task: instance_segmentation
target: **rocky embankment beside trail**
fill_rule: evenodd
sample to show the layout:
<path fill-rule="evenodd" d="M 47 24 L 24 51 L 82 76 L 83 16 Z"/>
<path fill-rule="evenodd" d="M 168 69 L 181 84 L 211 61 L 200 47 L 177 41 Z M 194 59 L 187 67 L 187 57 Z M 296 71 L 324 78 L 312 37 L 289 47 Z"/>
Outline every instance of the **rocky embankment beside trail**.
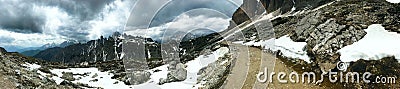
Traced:
<path fill-rule="evenodd" d="M 324 71 L 326 72 L 330 70 L 335 71 L 339 71 L 336 69 L 336 65 L 340 60 L 340 55 L 337 51 L 345 46 L 353 44 L 363 38 L 366 33 L 363 29 L 365 29 L 372 24 L 381 24 L 388 30 L 395 32 L 399 32 L 400 28 L 399 4 L 395 4 L 389 3 L 384 0 L 345 0 L 341 1 L 336 1 L 330 5 L 317 10 L 308 12 L 292 17 L 280 17 L 288 20 L 281 24 L 275 24 L 274 29 L 280 34 L 285 34 L 285 32 L 290 35 L 291 39 L 298 42 L 308 42 L 305 48 L 313 63 L 309 64 L 300 64 L 301 65 L 308 65 L 313 71 L 321 73 Z M 370 72 L 376 76 L 383 75 L 400 77 L 398 74 L 399 64 L 394 57 L 388 57 L 377 61 L 370 61 L 360 60 L 351 64 L 351 65 L 346 72 Z M 361 86 L 370 88 L 379 87 L 383 87 L 392 88 L 397 87 L 398 83 L 392 84 L 354 83 L 338 83 L 341 87 L 356 88 L 360 88 Z M 375 82 L 374 78 L 370 78 Z M 296 62 L 299 63 L 305 63 L 303 62 Z"/>
<path fill-rule="evenodd" d="M 88 73 L 79 74 L 71 72 L 62 72 L 62 75 L 56 75 L 54 72 L 55 69 L 61 69 L 82 68 L 97 68 L 100 72 L 111 73 L 113 76 L 110 78 L 117 80 L 122 83 L 126 85 L 130 85 L 139 82 L 145 82 L 148 80 L 139 81 L 131 79 L 132 75 L 138 77 L 138 74 L 132 73 L 127 73 L 124 67 L 123 60 L 116 60 L 93 62 L 71 63 L 66 64 L 57 62 L 49 62 L 41 60 L 36 59 L 31 57 L 26 57 L 18 53 L 11 53 L 7 52 L 2 48 L 0 48 L 0 78 L 3 79 L 0 84 L 0 88 L 11 89 L 15 88 L 22 89 L 32 89 L 36 88 L 43 89 L 65 89 L 88 88 L 97 88 L 99 87 L 90 86 L 84 83 L 72 82 L 80 80 L 80 78 L 76 78 L 77 75 L 83 77 L 88 76 L 93 74 L 93 79 L 88 82 L 96 82 L 100 80 L 95 78 L 96 77 L 101 76 L 96 74 L 88 72 Z M 143 77 L 140 74 L 139 77 Z M 119 82 L 115 82 L 115 84 Z"/>
<path fill-rule="evenodd" d="M 307 43 L 304 49 L 306 51 L 312 62 L 311 63 L 307 63 L 299 59 L 285 57 L 278 55 L 290 67 L 291 67 L 298 72 L 312 71 L 317 73 L 317 75 L 328 71 L 339 71 L 335 65 L 340 61 L 340 55 L 337 51 L 344 47 L 352 44 L 360 40 L 367 34 L 364 30 L 365 29 L 372 24 L 381 24 L 387 31 L 400 33 L 400 4 L 390 3 L 384 0 L 338 0 L 336 1 L 331 1 L 319 4 L 313 7 L 300 9 L 296 8 L 295 12 L 276 14 L 267 9 L 267 14 L 273 14 L 273 16 L 277 16 L 269 22 L 264 24 L 272 24 L 275 32 L 275 37 L 278 38 L 287 35 L 295 42 L 305 42 Z M 359 60 L 355 62 L 351 62 L 347 70 L 341 72 L 371 72 L 375 77 L 369 79 L 375 82 L 376 76 L 383 75 L 399 77 L 399 62 L 393 57 L 387 57 L 379 60 L 373 60 L 369 61 L 363 60 Z M 400 83 L 389 84 L 363 83 L 324 83 L 316 84 L 319 86 L 329 86 L 333 85 L 339 88 L 398 88 Z M 252 39 L 249 37 L 260 36 L 256 35 L 255 27 L 244 28 L 242 32 L 245 33 L 246 41 L 254 40 L 257 41 L 260 39 Z M 242 19 L 246 17 L 234 15 L 232 20 L 240 22 L 244 22 L 249 19 Z M 245 13 L 238 10 L 236 14 L 242 14 Z M 327 80 L 328 75 L 323 77 Z M 308 3 L 315 3 L 319 1 L 313 2 L 312 1 Z M 261 29 L 268 29 L 270 28 L 265 28 L 261 27 Z M 242 6 L 246 6 L 246 2 Z M 400 78 L 395 80 L 400 81 Z"/>
<path fill-rule="evenodd" d="M 286 22 L 279 24 L 275 24 L 274 29 L 279 34 L 289 34 L 292 40 L 299 42 L 307 42 L 306 51 L 310 54 L 308 54 L 316 64 L 328 63 L 333 64 L 338 63 L 340 54 L 337 53 L 337 51 L 345 46 L 350 45 L 359 40 L 367 33 L 362 29 L 366 29 L 369 25 L 374 24 L 382 24 L 386 29 L 394 32 L 398 32 L 400 26 L 399 17 L 399 4 L 394 4 L 387 2 L 384 0 L 345 0 L 343 1 L 335 1 L 331 4 L 327 6 L 317 10 L 312 10 L 293 17 L 279 17 L 287 20 Z M 326 68 L 331 69 L 334 67 Z"/>

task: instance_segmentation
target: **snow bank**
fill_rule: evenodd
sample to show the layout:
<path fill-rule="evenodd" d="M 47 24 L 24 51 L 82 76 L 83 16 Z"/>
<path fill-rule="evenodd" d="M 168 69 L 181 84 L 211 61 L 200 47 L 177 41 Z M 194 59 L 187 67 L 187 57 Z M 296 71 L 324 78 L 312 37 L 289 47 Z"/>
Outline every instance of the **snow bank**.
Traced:
<path fill-rule="evenodd" d="M 213 52 L 209 55 L 201 55 L 193 60 L 186 63 L 187 67 L 187 71 L 188 71 L 186 80 L 180 82 L 176 82 L 168 83 L 162 85 L 158 85 L 160 78 L 167 78 L 168 70 L 167 65 L 160 66 L 147 71 L 149 71 L 152 75 L 150 77 L 151 79 L 147 82 L 143 84 L 137 85 L 126 85 L 122 82 L 118 80 L 112 79 L 110 78 L 114 75 L 111 73 L 105 72 L 101 72 L 96 68 L 78 68 L 58 69 L 54 69 L 50 70 L 50 72 L 57 75 L 58 76 L 54 76 L 50 79 L 56 80 L 54 81 L 58 84 L 65 80 L 61 78 L 63 74 L 61 73 L 66 72 L 71 72 L 74 74 L 87 74 L 87 76 L 75 75 L 72 76 L 77 80 L 71 82 L 76 83 L 80 83 L 87 84 L 90 86 L 96 87 L 100 87 L 106 89 L 128 89 L 132 88 L 145 89 L 155 89 L 153 88 L 159 89 L 157 88 L 166 89 L 186 89 L 195 88 L 201 85 L 197 84 L 196 85 L 198 76 L 197 74 L 200 69 L 207 66 L 209 64 L 214 62 L 219 59 L 218 58 L 222 57 L 229 52 L 229 48 L 225 47 L 222 47 L 217 50 Z M 40 68 L 40 65 L 27 63 L 23 65 L 29 68 L 30 69 L 35 69 Z M 50 75 L 39 71 L 38 72 L 40 75 L 45 76 Z M 96 73 L 99 76 L 92 78 Z M 95 80 L 93 79 L 98 79 L 98 81 L 92 81 L 90 80 Z M 154 72 L 154 71 L 156 70 L 160 70 L 162 71 Z"/>
<path fill-rule="evenodd" d="M 187 67 L 186 68 L 188 72 L 187 71 L 187 76 L 186 80 L 178 82 L 176 82 L 166 83 L 162 85 L 158 85 L 160 78 L 167 78 L 168 70 L 167 65 L 160 66 L 150 70 L 151 74 L 152 73 L 150 81 L 146 83 L 138 85 L 134 85 L 136 86 L 133 88 L 142 89 L 152 89 L 156 88 L 167 89 L 190 89 L 195 88 L 199 86 L 197 83 L 197 77 L 200 77 L 197 74 L 200 69 L 207 66 L 209 64 L 214 62 L 219 59 L 218 58 L 222 57 L 229 52 L 229 48 L 225 47 L 222 47 L 217 50 L 213 52 L 209 55 L 201 55 L 193 60 L 186 63 Z M 157 72 L 152 72 L 155 70 L 162 70 Z"/>
<path fill-rule="evenodd" d="M 37 69 L 41 67 L 40 65 L 36 64 L 24 63 L 26 64 L 22 64 L 22 66 L 24 66 L 28 68 L 30 70 L 32 70 Z"/>
<path fill-rule="evenodd" d="M 288 34 L 277 39 L 273 38 L 268 40 L 263 40 L 258 42 L 252 41 L 244 43 L 243 44 L 243 41 L 232 42 L 237 44 L 239 44 L 237 43 L 249 46 L 260 46 L 264 48 L 272 51 L 276 51 L 280 50 L 283 56 L 292 58 L 296 58 L 301 59 L 309 63 L 311 63 L 310 59 L 307 54 L 307 52 L 303 50 L 307 43 L 305 42 L 295 42 L 289 38 Z"/>
<path fill-rule="evenodd" d="M 367 29 L 364 30 L 368 33 L 360 40 L 350 45 L 344 47 L 338 51 L 341 55 L 340 57 L 341 61 L 346 62 L 352 62 L 356 61 L 360 59 L 369 60 L 378 60 L 384 57 L 395 56 L 396 59 L 400 59 L 400 34 L 398 34 L 394 32 L 389 32 L 386 30 L 379 24 L 372 24 L 374 25 L 370 25 Z"/>
<path fill-rule="evenodd" d="M 264 47 L 267 48 L 272 49 L 274 51 L 275 51 L 280 50 L 283 56 L 289 57 L 292 58 L 298 58 L 303 60 L 309 63 L 311 62 L 309 56 L 308 58 L 307 52 L 303 50 L 307 43 L 305 42 L 295 42 L 292 40 L 286 35 L 282 37 L 279 37 L 281 38 L 275 40 L 275 45 L 274 47 L 266 46 Z M 275 50 L 274 49 L 275 48 Z"/>
<path fill-rule="evenodd" d="M 56 81 L 56 83 L 60 84 L 63 80 L 63 79 L 59 78 L 63 75 L 62 72 L 71 72 L 74 74 L 81 74 L 88 73 L 88 76 L 84 76 L 76 75 L 72 76 L 77 79 L 79 80 L 71 81 L 74 83 L 78 83 L 88 84 L 89 86 L 100 87 L 104 88 L 105 89 L 128 89 L 133 86 L 127 85 L 126 85 L 122 82 L 118 80 L 112 79 L 110 78 L 114 75 L 111 73 L 105 72 L 101 72 L 96 68 L 69 68 L 67 69 L 57 69 L 49 70 L 53 73 L 57 75 L 58 76 L 53 76 L 52 79 Z M 98 76 L 94 78 L 91 77 L 94 75 L 97 74 Z M 90 80 L 98 79 L 98 81 L 90 81 Z M 117 85 L 113 83 L 117 82 L 118 81 Z M 82 79 L 79 79 L 80 77 Z"/>
<path fill-rule="evenodd" d="M 227 53 L 229 52 L 229 48 L 225 47 L 222 47 L 217 50 L 213 52 L 211 53 L 213 54 L 207 55 L 200 55 L 199 57 L 195 58 L 195 60 L 190 61 L 187 63 L 185 64 L 189 67 L 185 68 L 189 71 L 188 72 L 192 73 L 196 73 L 197 75 L 197 73 L 201 68 L 205 67 L 209 64 L 214 62 L 219 59 L 218 58 L 222 57 Z"/>

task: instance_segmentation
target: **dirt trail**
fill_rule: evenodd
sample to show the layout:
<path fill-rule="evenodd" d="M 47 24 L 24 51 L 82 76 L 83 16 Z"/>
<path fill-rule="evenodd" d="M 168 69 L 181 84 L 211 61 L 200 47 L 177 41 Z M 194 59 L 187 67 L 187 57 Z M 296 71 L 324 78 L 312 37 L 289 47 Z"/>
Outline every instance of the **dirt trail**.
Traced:
<path fill-rule="evenodd" d="M 273 71 L 275 60 L 273 55 L 262 52 L 262 50 L 258 48 L 254 47 L 249 47 L 244 45 L 236 44 L 230 44 L 230 47 L 234 55 L 233 58 L 237 61 L 233 63 L 235 63 L 230 74 L 229 74 L 227 79 L 225 83 L 221 88 L 224 89 L 264 89 L 267 87 L 267 83 L 262 83 L 257 81 L 256 76 L 260 71 L 260 70 L 264 71 L 264 68 L 267 67 L 271 69 L 272 70 L 268 70 L 268 73 Z"/>
<path fill-rule="evenodd" d="M 0 89 L 16 89 L 15 85 L 10 81 L 7 79 L 1 74 L 0 75 Z"/>
<path fill-rule="evenodd" d="M 272 84 L 271 82 L 268 86 L 268 89 L 319 89 L 330 88 L 328 87 L 321 87 L 317 85 L 313 84 L 297 82 L 298 83 L 290 83 L 292 82 L 284 83 L 279 83 L 276 76 L 274 76 L 273 79 Z M 277 60 L 276 61 L 274 71 L 276 73 L 281 72 L 285 72 L 283 73 L 289 74 L 294 71 L 295 71 L 295 70 L 287 65 L 280 59 L 279 59 Z M 287 76 L 283 79 L 285 80 L 289 80 Z M 295 78 L 296 77 L 292 78 L 295 79 Z M 306 78 L 307 80 L 307 77 Z"/>
<path fill-rule="evenodd" d="M 231 44 L 230 46 L 230 50 L 232 50 L 234 62 L 232 70 L 228 76 L 224 84 L 221 88 L 224 89 L 241 89 L 241 88 L 243 85 L 247 75 L 247 72 L 249 68 L 249 62 L 248 58 L 249 58 L 248 48 L 241 45 L 235 44 Z"/>
<path fill-rule="evenodd" d="M 263 72 L 265 71 L 265 68 L 267 68 L 267 74 L 269 74 L 274 71 L 275 64 L 276 60 L 277 60 L 275 55 L 273 54 L 268 53 L 264 52 L 262 52 L 261 57 L 261 63 L 259 67 L 259 70 Z M 260 82 L 256 80 L 256 83 L 255 81 L 253 89 L 266 89 L 269 83 L 270 82 Z M 258 50 L 262 51 L 259 49 L 258 49 Z M 263 78 L 265 77 L 260 77 Z M 259 53 L 258 55 L 260 55 Z"/>

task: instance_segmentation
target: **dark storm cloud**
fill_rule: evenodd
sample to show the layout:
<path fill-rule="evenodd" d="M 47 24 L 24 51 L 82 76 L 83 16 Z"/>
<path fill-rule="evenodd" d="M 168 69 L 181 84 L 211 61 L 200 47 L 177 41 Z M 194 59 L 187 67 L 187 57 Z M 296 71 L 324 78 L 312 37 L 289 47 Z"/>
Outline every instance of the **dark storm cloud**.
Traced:
<path fill-rule="evenodd" d="M 44 23 L 45 18 L 44 20 L 43 16 L 42 16 L 35 14 L 31 14 L 35 12 L 32 9 L 33 4 L 23 3 L 18 2 L 20 1 L 13 1 L 9 0 L 11 1 L 1 1 L 0 6 L 0 19 L 1 17 L 0 23 L 0 27 L 11 31 L 25 33 L 39 33 L 42 31 L 41 27 Z"/>
<path fill-rule="evenodd" d="M 127 20 L 129 18 L 127 25 L 139 28 L 147 27 L 150 23 L 148 22 L 153 21 L 154 26 L 160 25 L 171 22 L 177 16 L 189 10 L 199 8 L 207 8 L 216 10 L 230 17 L 231 15 L 241 3 L 235 3 L 238 5 L 235 5 L 227 0 L 140 0 L 142 3 L 135 4 L 138 0 L 0 0 L 0 32 L 6 33 L 13 38 L 17 38 L 12 45 L 32 46 L 31 45 L 39 46 L 46 43 L 59 42 L 63 40 L 75 40 L 84 41 L 96 39 L 102 35 L 104 36 L 108 36 L 114 32 L 123 30 Z M 159 12 L 157 12 L 157 9 L 164 6 L 164 4 L 168 5 Z M 202 19 L 207 19 L 214 16 L 203 15 Z M 31 38 L 32 36 L 36 36 L 37 40 L 34 41 L 26 38 Z M 213 18 L 209 21 L 220 20 L 226 20 L 226 18 L 222 19 Z M 158 13 L 155 19 L 151 19 L 156 13 Z M 1 41 L 10 42 L 3 40 L 7 38 L 0 38 Z M 136 5 L 136 8 L 132 10 L 133 5 Z M 239 2 L 243 0 L 233 0 Z M 5 36 L 4 34 L 0 34 L 0 36 Z M 26 35 L 23 37 L 18 35 Z M 133 11 L 132 14 L 128 12 Z M 150 10 L 156 10 L 153 12 Z M 31 44 L 25 44 L 29 42 Z M 0 44 L 1 46 L 6 44 Z"/>
<path fill-rule="evenodd" d="M 43 29 L 43 26 L 46 21 L 45 17 L 44 16 L 45 14 L 38 13 L 42 9 L 36 9 L 34 8 L 35 6 L 40 7 L 53 7 L 58 8 L 66 12 L 70 15 L 74 17 L 79 21 L 82 21 L 91 20 L 95 18 L 98 18 L 97 14 L 102 11 L 103 8 L 107 5 L 114 1 L 115 0 L 38 0 L 12 0 L 8 1 L 0 1 L 0 18 L 1 18 L 0 22 L 0 26 L 4 29 L 5 29 L 16 32 L 25 33 L 41 33 Z"/>
<path fill-rule="evenodd" d="M 230 2 L 227 0 L 174 0 L 165 5 L 166 6 L 162 8 L 155 17 L 150 26 L 150 27 L 155 26 L 161 25 L 161 24 L 172 21 L 177 16 L 183 13 L 184 12 L 195 9 L 203 8 L 207 8 L 215 10 L 224 14 L 228 16 L 229 17 L 231 17 L 237 7 L 234 3 Z"/>
<path fill-rule="evenodd" d="M 82 42 L 97 39 L 101 36 L 108 36 L 116 31 L 122 31 L 124 27 L 130 11 L 136 0 L 0 0 L 0 46 L 12 51 L 16 51 L 20 49 L 31 47 L 39 47 L 48 43 L 61 43 L 67 40 L 76 40 Z"/>
<path fill-rule="evenodd" d="M 103 22 L 103 24 L 107 22 L 104 19 L 114 16 L 118 16 L 117 19 L 107 19 L 109 20 L 113 20 L 108 22 L 117 23 L 121 24 L 119 28 L 123 28 L 124 24 L 119 22 L 125 22 L 126 20 L 118 18 L 126 18 L 124 12 L 129 14 L 129 10 L 125 10 L 125 8 L 131 8 L 136 0 L 119 1 L 121 0 L 6 0 L 4 1 L 0 1 L 0 29 L 9 31 L 13 32 L 29 34 L 40 33 L 54 35 L 60 35 L 70 39 L 81 40 L 90 40 L 94 38 L 88 36 L 91 34 L 95 36 L 102 35 L 107 32 L 110 34 L 115 31 L 121 30 L 123 29 L 95 29 L 98 30 L 104 30 L 103 33 L 90 33 L 98 24 L 95 23 Z M 118 28 L 116 27 L 107 27 L 110 28 Z M 120 3 L 124 3 L 122 7 Z"/>

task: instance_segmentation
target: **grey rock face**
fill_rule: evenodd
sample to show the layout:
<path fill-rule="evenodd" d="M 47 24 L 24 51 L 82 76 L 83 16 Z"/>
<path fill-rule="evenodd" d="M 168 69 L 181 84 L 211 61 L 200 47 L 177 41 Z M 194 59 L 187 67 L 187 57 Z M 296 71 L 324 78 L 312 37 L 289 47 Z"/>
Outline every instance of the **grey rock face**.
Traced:
<path fill-rule="evenodd" d="M 398 13 L 399 9 L 394 8 L 400 7 L 398 4 L 394 4 L 388 3 L 384 1 L 374 0 L 342 0 L 340 1 L 335 1 L 331 4 L 320 9 L 299 14 L 295 15 L 285 22 L 278 24 L 274 25 L 274 29 L 278 37 L 288 34 L 293 41 L 300 42 L 306 42 L 307 44 L 305 49 L 313 62 L 314 65 L 318 64 L 319 68 L 328 70 L 332 68 L 331 65 L 337 63 L 339 60 L 340 54 L 336 52 L 342 48 L 353 43 L 358 41 L 363 38 L 366 34 L 365 29 L 372 24 L 382 24 L 385 28 L 387 30 L 395 32 L 398 32 L 400 22 L 398 21 L 399 17 Z"/>
<path fill-rule="evenodd" d="M 339 53 L 338 55 L 337 51 L 345 46 L 350 45 L 359 40 L 366 35 L 366 32 L 360 28 L 358 29 L 355 28 L 354 25 L 343 25 L 339 24 L 338 20 L 334 18 L 329 18 L 323 17 L 322 12 L 317 11 L 306 15 L 295 25 L 294 29 L 290 35 L 291 39 L 295 41 L 302 42 L 307 42 L 307 45 L 305 50 L 310 54 L 308 55 L 313 55 L 310 57 L 314 57 L 314 61 L 319 64 L 322 63 L 330 63 L 334 64 L 338 61 Z M 331 69 L 327 69 L 323 66 L 321 66 L 324 69 L 329 70 Z"/>
<path fill-rule="evenodd" d="M 69 81 L 74 81 L 76 79 L 73 77 L 73 73 L 71 72 L 63 72 L 63 74 L 61 78 L 62 78 Z"/>
<path fill-rule="evenodd" d="M 314 30 L 310 33 L 309 32 L 310 36 L 307 40 L 307 41 L 311 46 L 315 46 L 312 49 L 312 51 L 316 54 L 334 53 L 341 48 L 342 48 L 347 45 L 349 45 L 359 40 L 364 36 L 366 35 L 366 32 L 363 30 L 357 30 L 352 26 L 341 25 L 337 24 L 335 19 L 329 19 L 324 23 L 320 25 Z"/>
<path fill-rule="evenodd" d="M 222 58 L 219 58 L 216 62 L 212 63 L 201 69 L 198 73 L 198 75 L 200 75 L 197 79 L 198 82 L 203 82 L 203 86 L 202 89 L 215 89 L 221 87 L 221 86 L 225 81 L 228 74 L 229 73 L 232 60 L 231 61 L 230 55 L 228 55 Z M 222 63 L 223 61 L 228 61 L 226 62 Z"/>
<path fill-rule="evenodd" d="M 144 83 L 150 79 L 151 73 L 146 71 L 135 71 L 137 72 L 133 72 L 130 76 L 127 76 L 130 78 L 129 82 L 131 83 L 129 84 L 135 85 Z"/>
<path fill-rule="evenodd" d="M 159 85 L 160 84 L 169 83 L 171 82 L 182 81 L 186 79 L 187 77 L 187 70 L 185 69 L 185 65 L 181 63 L 179 63 L 172 69 L 168 69 L 171 71 L 167 74 L 167 78 L 165 79 L 160 79 Z"/>
<path fill-rule="evenodd" d="M 4 48 L 0 47 L 0 55 L 1 55 L 7 52 Z"/>

